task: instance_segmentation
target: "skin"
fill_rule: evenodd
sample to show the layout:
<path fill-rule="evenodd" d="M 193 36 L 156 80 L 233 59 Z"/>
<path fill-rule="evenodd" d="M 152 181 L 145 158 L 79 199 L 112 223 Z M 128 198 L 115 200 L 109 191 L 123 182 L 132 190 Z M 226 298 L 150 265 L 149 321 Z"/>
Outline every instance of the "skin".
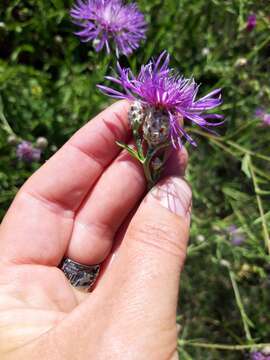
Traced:
<path fill-rule="evenodd" d="M 179 153 L 173 152 L 166 171 L 166 176 L 150 193 L 146 194 L 146 184 L 140 165 L 117 147 L 115 140 L 128 142 L 130 137 L 127 120 L 129 104 L 121 100 L 107 109 L 82 128 L 48 161 L 25 183 L 16 196 L 0 227 L 0 352 L 2 360 L 47 359 L 51 360 L 122 359 L 158 360 L 177 359 L 176 346 L 177 341 L 176 312 L 180 274 L 185 258 L 190 222 L 191 190 L 182 177 L 188 158 L 184 150 Z M 92 293 L 80 292 L 71 286 L 58 266 L 65 255 L 84 264 L 94 264 L 103 262 L 101 275 Z"/>

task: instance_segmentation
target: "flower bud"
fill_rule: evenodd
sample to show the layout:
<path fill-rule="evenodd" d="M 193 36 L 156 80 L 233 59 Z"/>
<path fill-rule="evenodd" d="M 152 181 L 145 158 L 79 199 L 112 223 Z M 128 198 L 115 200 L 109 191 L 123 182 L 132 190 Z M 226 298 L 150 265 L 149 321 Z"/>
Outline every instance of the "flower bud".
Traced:
<path fill-rule="evenodd" d="M 58 148 L 56 145 L 52 145 L 50 148 L 51 151 L 53 152 L 57 152 Z"/>
<path fill-rule="evenodd" d="M 148 142 L 149 146 L 154 147 L 167 141 L 169 136 L 170 130 L 169 120 L 168 115 L 161 111 L 150 107 L 147 111 L 145 119 L 143 126 L 143 133 L 144 139 Z"/>
<path fill-rule="evenodd" d="M 54 38 L 54 41 L 59 44 L 60 44 L 64 41 L 63 40 L 62 36 L 58 35 L 57 34 Z"/>
<path fill-rule="evenodd" d="M 220 265 L 225 267 L 230 268 L 231 265 L 230 262 L 224 259 L 221 259 L 220 261 Z"/>
<path fill-rule="evenodd" d="M 205 240 L 205 236 L 201 234 L 199 234 L 198 236 L 197 234 L 196 240 L 199 242 L 204 242 Z"/>
<path fill-rule="evenodd" d="M 47 148 L 48 144 L 48 140 L 44 137 L 41 137 L 37 138 L 36 142 L 36 146 L 38 149 L 45 150 Z"/>
<path fill-rule="evenodd" d="M 210 49 L 208 47 L 204 47 L 202 50 L 202 55 L 206 57 L 210 54 Z"/>
<path fill-rule="evenodd" d="M 18 144 L 18 140 L 16 136 L 17 135 L 9 135 L 7 140 L 8 144 L 12 145 L 16 145 Z"/>
<path fill-rule="evenodd" d="M 139 101 L 134 101 L 130 108 L 128 115 L 128 117 L 129 123 L 132 128 L 139 128 L 143 123 L 145 116 L 145 110 L 141 102 Z"/>
<path fill-rule="evenodd" d="M 246 58 L 238 58 L 235 63 L 235 67 L 242 67 L 246 66 L 248 62 Z"/>

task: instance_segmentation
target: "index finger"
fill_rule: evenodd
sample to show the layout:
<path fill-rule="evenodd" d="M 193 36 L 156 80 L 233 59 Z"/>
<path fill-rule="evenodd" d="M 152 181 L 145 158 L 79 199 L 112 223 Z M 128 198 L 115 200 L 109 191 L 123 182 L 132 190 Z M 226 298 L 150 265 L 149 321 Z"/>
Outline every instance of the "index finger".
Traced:
<path fill-rule="evenodd" d="M 64 255 L 72 231 L 74 215 L 86 196 L 105 168 L 110 164 L 121 150 L 115 143 L 116 140 L 125 141 L 128 136 L 128 124 L 127 120 L 128 102 L 121 101 L 114 104 L 96 117 L 82 128 L 46 163 L 25 183 L 15 198 L 0 227 L 0 259 L 10 261 L 51 265 L 57 265 Z"/>
<path fill-rule="evenodd" d="M 22 189 L 47 200 L 67 210 L 73 211 L 77 209 L 86 195 L 103 171 L 117 155 L 121 151 L 115 142 L 118 141 L 125 141 L 128 134 L 128 125 L 127 121 L 128 101 L 121 101 L 114 104 L 98 115 L 73 135 L 69 141 L 43 166 L 30 178 Z"/>

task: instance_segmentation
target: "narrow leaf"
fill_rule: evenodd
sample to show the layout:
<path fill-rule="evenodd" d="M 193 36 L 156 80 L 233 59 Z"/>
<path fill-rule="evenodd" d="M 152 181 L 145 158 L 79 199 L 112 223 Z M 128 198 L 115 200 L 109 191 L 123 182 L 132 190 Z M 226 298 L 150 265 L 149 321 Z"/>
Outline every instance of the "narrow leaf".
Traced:
<path fill-rule="evenodd" d="M 130 146 L 118 141 L 116 141 L 116 144 L 121 147 L 121 148 L 126 150 L 130 155 L 142 163 L 143 162 L 138 153 L 136 149 L 131 147 L 132 146 Z"/>

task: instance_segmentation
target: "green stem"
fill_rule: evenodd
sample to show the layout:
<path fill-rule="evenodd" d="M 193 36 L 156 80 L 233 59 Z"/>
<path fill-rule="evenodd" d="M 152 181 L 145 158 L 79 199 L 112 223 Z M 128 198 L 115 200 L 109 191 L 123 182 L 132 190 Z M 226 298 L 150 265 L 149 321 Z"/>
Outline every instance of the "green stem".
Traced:
<path fill-rule="evenodd" d="M 178 345 L 181 346 L 188 346 L 204 348 L 215 350 L 239 351 L 253 349 L 261 349 L 270 346 L 270 344 L 268 343 L 250 344 L 238 345 L 230 345 L 224 344 L 208 343 L 198 342 L 190 340 L 185 340 L 179 339 L 178 341 Z"/>
<path fill-rule="evenodd" d="M 240 312 L 243 324 L 246 337 L 246 340 L 247 338 L 248 342 L 252 342 L 253 341 L 251 335 L 249 327 L 252 324 L 247 315 L 244 308 L 241 298 L 237 283 L 235 279 L 234 273 L 229 269 L 229 273 L 231 281 L 235 296 L 236 302 Z"/>
<path fill-rule="evenodd" d="M 248 60 L 250 60 L 262 49 L 267 45 L 269 44 L 270 38 L 270 37 L 267 37 L 267 38 L 263 40 L 260 44 L 254 47 L 253 51 L 251 51 L 247 57 Z"/>
<path fill-rule="evenodd" d="M 143 150 L 142 141 L 138 133 L 138 130 L 137 129 L 133 129 L 133 137 L 135 140 L 138 153 L 140 158 L 143 159 L 144 159 L 144 155 Z"/>
<path fill-rule="evenodd" d="M 191 356 L 182 348 L 180 349 L 181 351 L 181 356 L 182 354 L 181 360 L 183 357 L 183 360 L 192 360 Z"/>
<path fill-rule="evenodd" d="M 248 154 L 254 157 L 259 158 L 263 160 L 270 161 L 270 157 L 263 154 L 257 153 L 242 146 L 230 140 L 227 141 L 226 138 L 222 137 L 215 136 L 202 131 L 198 129 L 190 128 L 189 127 L 189 131 L 198 134 L 207 138 L 212 142 L 221 147 L 225 150 L 226 145 L 228 145 L 232 148 L 234 148 L 241 152 L 241 153 Z M 234 153 L 234 157 L 238 157 L 235 155 Z M 233 152 L 230 153 L 233 154 Z"/>
<path fill-rule="evenodd" d="M 259 194 L 259 188 L 257 179 L 253 166 L 252 161 L 253 160 L 249 159 L 249 166 L 251 175 L 253 182 L 257 202 L 260 215 L 260 216 L 262 220 L 262 225 L 265 243 L 266 248 L 268 249 L 268 253 L 270 254 L 270 238 L 268 229 L 266 221 L 265 215 L 261 198 Z"/>
<path fill-rule="evenodd" d="M 261 159 L 268 161 L 270 161 L 270 157 L 262 154 L 256 153 L 250 150 L 243 147 L 236 143 L 231 141 L 227 141 L 227 144 L 234 148 L 235 148 L 240 151 L 246 154 L 248 154 Z"/>
<path fill-rule="evenodd" d="M 3 125 L 3 127 L 2 127 L 9 135 L 13 135 L 16 136 L 13 130 L 9 124 L 5 116 L 1 110 L 0 115 L 0 119 Z"/>

